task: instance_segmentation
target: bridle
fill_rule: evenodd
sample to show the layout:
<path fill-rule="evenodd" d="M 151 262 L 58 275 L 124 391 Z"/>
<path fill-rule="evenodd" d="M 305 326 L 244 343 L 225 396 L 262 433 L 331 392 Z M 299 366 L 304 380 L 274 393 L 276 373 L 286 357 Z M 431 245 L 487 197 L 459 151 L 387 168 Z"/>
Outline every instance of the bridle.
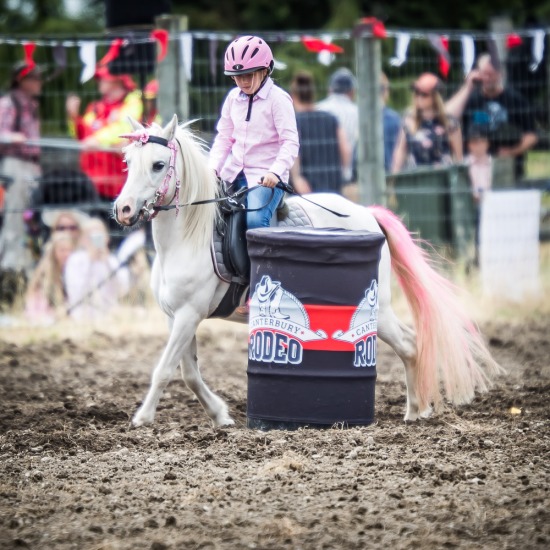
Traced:
<path fill-rule="evenodd" d="M 177 177 L 175 164 L 176 160 L 177 144 L 181 147 L 176 137 L 170 140 L 150 134 L 146 131 L 137 131 L 130 134 L 126 134 L 119 136 L 133 141 L 138 148 L 148 143 L 155 143 L 169 148 L 171 152 L 169 167 L 162 183 L 151 200 L 142 206 L 140 212 L 144 214 L 146 221 L 151 221 L 156 217 L 159 211 L 164 211 L 175 209 L 177 216 L 181 207 L 191 206 L 214 203 L 226 203 L 231 210 L 243 210 L 247 212 L 260 210 L 269 204 L 270 198 L 265 205 L 254 209 L 249 209 L 237 199 L 257 188 L 255 187 L 241 189 L 231 195 L 226 195 L 211 199 L 202 200 L 184 204 L 179 204 L 179 193 L 181 186 L 181 180 Z M 303 196 L 295 191 L 292 186 L 279 180 L 277 186 L 289 193 L 297 196 L 339 217 L 349 217 L 348 215 L 339 213 L 315 202 Z M 171 200 L 165 205 L 161 204 L 164 200 L 168 191 L 170 182 L 174 174 L 176 178 L 176 185 L 174 194 Z M 224 183 L 219 179 L 220 186 Z"/>
<path fill-rule="evenodd" d="M 176 180 L 175 192 L 172 198 L 167 204 L 169 205 L 175 201 L 176 217 L 179 212 L 179 194 L 181 186 L 181 180 L 177 177 L 176 170 L 176 155 L 178 145 L 176 145 L 177 139 L 168 140 L 164 138 L 152 135 L 145 131 L 137 131 L 133 133 L 119 136 L 133 141 L 138 148 L 148 143 L 155 143 L 169 148 L 171 152 L 170 157 L 169 166 L 163 181 L 156 191 L 154 197 L 143 205 L 140 211 L 146 216 L 146 221 L 150 221 L 156 217 L 169 189 L 170 182 L 175 174 Z"/>

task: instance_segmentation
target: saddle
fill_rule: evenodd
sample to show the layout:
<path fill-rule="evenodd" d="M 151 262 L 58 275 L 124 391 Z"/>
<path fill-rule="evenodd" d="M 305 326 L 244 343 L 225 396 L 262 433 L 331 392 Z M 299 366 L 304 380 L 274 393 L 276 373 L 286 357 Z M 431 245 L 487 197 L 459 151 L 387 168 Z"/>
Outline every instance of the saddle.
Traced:
<path fill-rule="evenodd" d="M 249 285 L 250 279 L 250 260 L 247 249 L 246 230 L 246 211 L 243 206 L 247 198 L 243 197 L 238 199 L 229 198 L 221 204 L 220 211 L 220 217 L 215 228 L 211 245 L 211 251 L 214 268 L 218 277 L 225 282 L 229 282 L 229 288 L 216 309 L 209 317 L 213 318 L 217 317 L 224 318 L 230 316 L 239 305 L 243 296 Z M 277 227 L 311 227 L 312 223 L 304 209 L 295 201 L 288 202 L 283 198 L 277 210 Z"/>

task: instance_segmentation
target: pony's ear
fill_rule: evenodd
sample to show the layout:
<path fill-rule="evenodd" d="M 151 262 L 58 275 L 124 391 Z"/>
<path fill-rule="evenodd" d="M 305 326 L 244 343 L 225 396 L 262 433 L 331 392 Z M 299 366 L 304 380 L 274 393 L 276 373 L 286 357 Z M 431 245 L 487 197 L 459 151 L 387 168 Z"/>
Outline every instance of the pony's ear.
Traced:
<path fill-rule="evenodd" d="M 133 131 L 141 131 L 145 130 L 144 126 L 140 123 L 130 116 L 128 116 L 127 119 L 131 126 Z"/>
<path fill-rule="evenodd" d="M 178 124 L 178 119 L 176 114 L 174 114 L 170 122 L 166 125 L 162 131 L 162 137 L 164 137 L 167 141 L 171 141 L 174 137 Z"/>

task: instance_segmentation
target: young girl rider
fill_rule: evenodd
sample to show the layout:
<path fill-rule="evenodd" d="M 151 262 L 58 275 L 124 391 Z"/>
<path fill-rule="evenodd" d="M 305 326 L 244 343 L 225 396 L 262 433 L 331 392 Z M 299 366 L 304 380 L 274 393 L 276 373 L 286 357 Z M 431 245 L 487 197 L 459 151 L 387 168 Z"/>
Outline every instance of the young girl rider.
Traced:
<path fill-rule="evenodd" d="M 291 97 L 269 78 L 275 64 L 270 47 L 262 38 L 254 36 L 242 36 L 230 43 L 225 53 L 224 72 L 234 80 L 236 87 L 229 92 L 225 99 L 217 126 L 217 133 L 210 154 L 210 165 L 222 179 L 231 183 L 234 191 L 246 187 L 258 187 L 247 194 L 247 209 L 261 209 L 247 212 L 247 229 L 269 226 L 274 213 L 283 195 L 283 190 L 275 187 L 279 180 L 288 182 L 289 172 L 298 154 L 299 142 L 295 114 Z"/>

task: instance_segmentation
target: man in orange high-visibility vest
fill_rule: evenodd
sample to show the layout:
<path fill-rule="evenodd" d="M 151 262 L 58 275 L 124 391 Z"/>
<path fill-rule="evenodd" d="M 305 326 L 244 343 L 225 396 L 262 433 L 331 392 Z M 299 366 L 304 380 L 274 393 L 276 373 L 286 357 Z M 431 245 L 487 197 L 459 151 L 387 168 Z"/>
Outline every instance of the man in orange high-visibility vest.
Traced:
<path fill-rule="evenodd" d="M 82 171 L 90 177 L 101 197 L 108 200 L 116 198 L 120 192 L 125 181 L 123 158 L 120 149 L 123 143 L 119 136 L 132 130 L 126 117 L 130 116 L 136 120 L 141 120 L 143 109 L 141 94 L 136 88 L 136 84 L 129 75 L 112 75 L 106 66 L 99 66 L 95 74 L 101 98 L 89 104 L 82 116 L 79 116 L 81 101 L 78 96 L 72 95 L 67 98 L 66 107 L 69 123 L 69 132 L 83 143 L 84 150 L 81 154 L 80 163 Z M 104 149 L 119 149 L 114 151 Z"/>

